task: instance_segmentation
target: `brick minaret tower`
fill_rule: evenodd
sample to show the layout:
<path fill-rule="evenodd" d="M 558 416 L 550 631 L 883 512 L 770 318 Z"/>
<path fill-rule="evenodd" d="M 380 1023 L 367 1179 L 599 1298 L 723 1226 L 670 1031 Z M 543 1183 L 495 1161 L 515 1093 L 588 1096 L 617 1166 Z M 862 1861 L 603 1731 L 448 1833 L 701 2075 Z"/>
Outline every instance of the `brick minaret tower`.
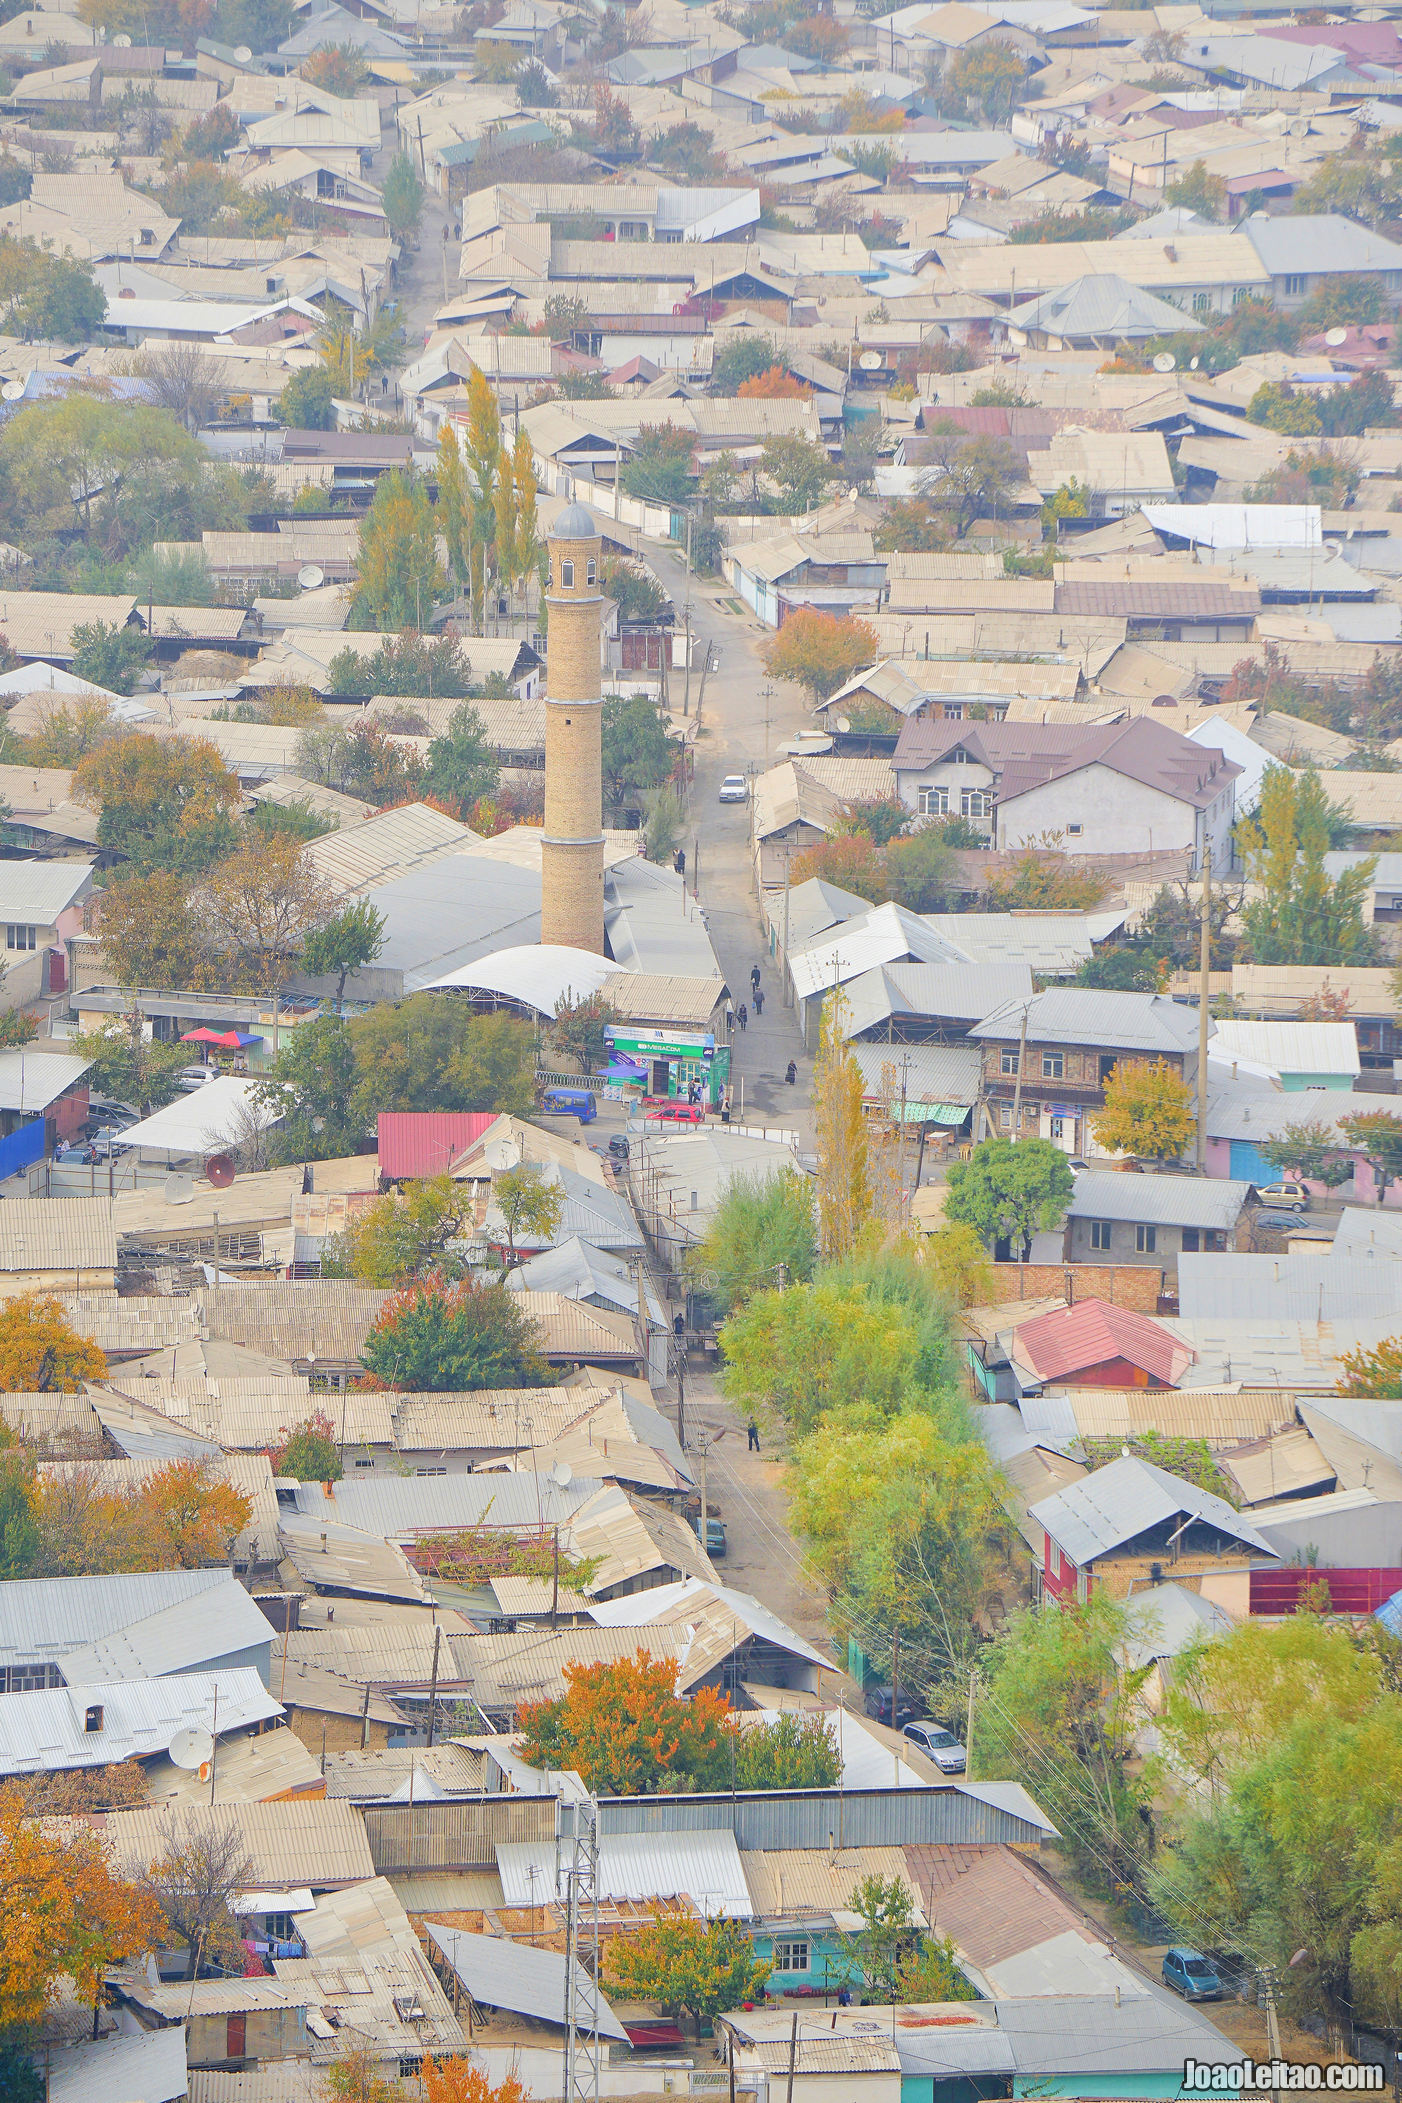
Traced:
<path fill-rule="evenodd" d="M 604 953 L 601 755 L 601 593 L 599 578 L 601 536 L 587 508 L 575 502 L 562 513 L 547 540 L 549 575 L 546 596 L 549 609 L 546 680 L 545 781 L 541 941 Z"/>

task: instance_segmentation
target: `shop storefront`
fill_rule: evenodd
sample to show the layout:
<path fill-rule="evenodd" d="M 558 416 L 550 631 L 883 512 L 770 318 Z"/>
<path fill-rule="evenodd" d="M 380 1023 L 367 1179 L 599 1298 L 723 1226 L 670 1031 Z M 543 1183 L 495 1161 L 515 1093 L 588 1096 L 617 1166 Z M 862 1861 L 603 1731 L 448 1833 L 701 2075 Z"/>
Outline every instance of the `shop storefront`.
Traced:
<path fill-rule="evenodd" d="M 622 1024 L 607 1029 L 610 1051 L 607 1094 L 626 1101 L 669 1099 L 699 1102 L 712 1108 L 722 1103 L 729 1077 L 730 1047 L 717 1045 L 712 1033 L 697 1031 L 669 1031 Z"/>

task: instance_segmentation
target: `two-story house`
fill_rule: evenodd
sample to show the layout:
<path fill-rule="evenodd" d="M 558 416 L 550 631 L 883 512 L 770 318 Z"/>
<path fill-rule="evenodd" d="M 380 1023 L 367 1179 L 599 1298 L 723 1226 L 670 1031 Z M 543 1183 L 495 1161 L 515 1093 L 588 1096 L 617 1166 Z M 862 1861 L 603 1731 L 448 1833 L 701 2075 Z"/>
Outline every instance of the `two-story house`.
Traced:
<path fill-rule="evenodd" d="M 1197 1077 L 1198 1012 L 1159 994 L 1103 991 L 1076 987 L 1052 987 L 1026 1000 L 1010 1001 L 969 1030 L 969 1039 L 983 1046 L 982 1090 L 985 1119 L 975 1136 L 1042 1137 L 1072 1155 L 1106 1155 L 1091 1135 L 1089 1120 L 1103 1105 L 1105 1084 L 1118 1065 L 1164 1062 L 1190 1087 Z"/>
<path fill-rule="evenodd" d="M 987 828 L 991 846 L 1017 849 L 1059 835 L 1069 853 L 1102 855 L 1170 850 L 1185 852 L 1196 870 L 1208 844 L 1219 870 L 1230 866 L 1237 766 L 1219 750 L 1196 743 L 1145 715 L 1115 726 L 994 722 L 948 723 L 922 716 L 906 720 L 891 761 L 897 796 L 918 817 L 962 816 Z"/>

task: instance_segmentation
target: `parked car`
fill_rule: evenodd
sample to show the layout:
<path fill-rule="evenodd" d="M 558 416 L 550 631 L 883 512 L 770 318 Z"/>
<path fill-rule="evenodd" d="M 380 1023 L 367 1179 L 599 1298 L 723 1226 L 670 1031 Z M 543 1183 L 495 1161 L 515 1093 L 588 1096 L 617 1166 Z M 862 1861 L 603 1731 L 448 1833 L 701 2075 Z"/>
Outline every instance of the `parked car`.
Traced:
<path fill-rule="evenodd" d="M 607 1147 L 608 1158 L 619 1163 L 627 1162 L 630 1154 L 629 1138 L 623 1134 L 613 1134 L 609 1139 Z"/>
<path fill-rule="evenodd" d="M 125 1136 L 125 1130 L 110 1126 L 104 1126 L 89 1134 L 88 1139 L 94 1158 L 98 1160 L 105 1160 L 130 1149 L 131 1143 Z"/>
<path fill-rule="evenodd" d="M 1177 1991 L 1190 2001 L 1221 1998 L 1224 1992 L 1223 1981 L 1212 1963 L 1201 1953 L 1189 1947 L 1177 1947 L 1167 1950 L 1162 1963 L 1162 1977 L 1165 1984 Z"/>
<path fill-rule="evenodd" d="M 1254 1228 L 1275 1232 L 1290 1232 L 1298 1225 L 1298 1217 L 1295 1213 L 1280 1211 L 1261 1211 L 1256 1214 L 1253 1222 Z"/>
<path fill-rule="evenodd" d="M 89 1093 L 89 1114 L 96 1122 L 108 1124 L 132 1124 L 140 1121 L 142 1113 L 133 1105 L 96 1094 Z"/>
<path fill-rule="evenodd" d="M 700 1106 L 678 1101 L 659 1104 L 649 1108 L 645 1114 L 645 1122 L 650 1123 L 668 1122 L 686 1124 L 702 1124 L 705 1120 L 705 1110 Z"/>
<path fill-rule="evenodd" d="M 943 1773 L 955 1774 L 964 1772 L 966 1767 L 966 1749 L 947 1728 L 930 1719 L 920 1719 L 904 1725 L 903 1736 L 931 1758 Z"/>
<path fill-rule="evenodd" d="M 219 1078 L 218 1069 L 200 1064 L 182 1068 L 177 1078 L 179 1088 L 186 1092 L 194 1092 L 203 1086 Z"/>
<path fill-rule="evenodd" d="M 722 780 L 719 789 L 718 800 L 722 803 L 744 803 L 748 796 L 748 785 L 744 775 L 729 775 Z"/>
<path fill-rule="evenodd" d="M 1284 1179 L 1271 1185 L 1258 1187 L 1257 1194 L 1262 1206 L 1299 1213 L 1307 1209 L 1309 1201 L 1309 1191 L 1303 1183 L 1292 1179 Z"/>
<path fill-rule="evenodd" d="M 892 1687 L 886 1685 L 872 1688 L 867 1693 L 864 1706 L 867 1715 L 884 1724 L 898 1728 L 920 1717 L 920 1704 L 914 1697 L 903 1693 L 900 1697 L 897 1716 L 892 1716 Z"/>
<path fill-rule="evenodd" d="M 53 1157 L 55 1162 L 61 1164 L 78 1164 L 89 1165 L 96 1162 L 98 1157 L 92 1145 L 84 1142 L 57 1146 Z"/>
<path fill-rule="evenodd" d="M 705 1545 L 708 1555 L 713 1559 L 723 1559 L 727 1552 L 726 1530 L 723 1521 L 713 1516 L 708 1516 L 705 1523 Z M 699 1513 L 691 1519 L 693 1529 L 701 1538 L 701 1522 Z"/>
<path fill-rule="evenodd" d="M 595 1095 L 590 1089 L 553 1086 L 545 1090 L 542 1099 L 542 1110 L 548 1113 L 576 1117 L 581 1124 L 596 1121 L 598 1113 Z"/>

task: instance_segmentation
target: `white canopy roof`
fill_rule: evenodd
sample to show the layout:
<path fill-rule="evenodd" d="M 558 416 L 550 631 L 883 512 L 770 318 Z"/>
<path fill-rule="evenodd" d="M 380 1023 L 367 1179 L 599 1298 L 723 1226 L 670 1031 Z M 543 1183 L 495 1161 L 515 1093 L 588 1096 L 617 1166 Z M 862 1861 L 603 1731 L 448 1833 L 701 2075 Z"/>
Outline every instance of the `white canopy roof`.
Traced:
<path fill-rule="evenodd" d="M 564 945 L 537 945 L 512 946 L 477 960 L 433 982 L 428 990 L 454 988 L 493 993 L 528 1004 L 545 1016 L 552 1015 L 561 997 L 577 1001 L 596 993 L 620 967 L 596 953 Z"/>
<path fill-rule="evenodd" d="M 135 1147 L 180 1155 L 216 1152 L 236 1145 L 251 1131 L 261 1131 L 278 1121 L 279 1112 L 256 1099 L 257 1082 L 234 1076 L 224 1076 L 173 1102 L 128 1129 L 124 1139 Z"/>

